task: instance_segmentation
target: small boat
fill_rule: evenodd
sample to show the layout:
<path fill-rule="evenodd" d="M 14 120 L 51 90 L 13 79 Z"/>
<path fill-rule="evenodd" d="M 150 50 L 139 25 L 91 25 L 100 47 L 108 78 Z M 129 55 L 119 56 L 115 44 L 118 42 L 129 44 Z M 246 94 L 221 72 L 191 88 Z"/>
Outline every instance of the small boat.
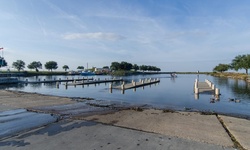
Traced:
<path fill-rule="evenodd" d="M 91 76 L 95 75 L 95 73 L 90 71 L 83 71 L 85 72 L 81 72 L 80 75 L 87 76 Z"/>
<path fill-rule="evenodd" d="M 172 73 L 170 74 L 172 78 L 176 78 L 178 76 L 174 73 Z"/>
<path fill-rule="evenodd" d="M 90 71 L 88 68 L 88 62 L 87 64 L 87 69 L 83 72 L 80 73 L 80 75 L 87 76 L 91 76 L 95 75 L 95 73 Z"/>

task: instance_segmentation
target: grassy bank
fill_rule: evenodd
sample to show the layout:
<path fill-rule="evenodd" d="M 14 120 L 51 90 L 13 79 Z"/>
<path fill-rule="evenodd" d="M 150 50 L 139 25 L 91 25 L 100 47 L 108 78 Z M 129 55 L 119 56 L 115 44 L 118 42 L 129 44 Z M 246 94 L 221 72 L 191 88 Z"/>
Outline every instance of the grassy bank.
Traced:
<path fill-rule="evenodd" d="M 218 72 L 214 72 L 210 74 L 213 76 L 219 77 L 223 77 L 237 79 L 247 80 L 249 77 L 249 75 L 241 73 L 237 73 L 227 72 L 220 73 Z"/>

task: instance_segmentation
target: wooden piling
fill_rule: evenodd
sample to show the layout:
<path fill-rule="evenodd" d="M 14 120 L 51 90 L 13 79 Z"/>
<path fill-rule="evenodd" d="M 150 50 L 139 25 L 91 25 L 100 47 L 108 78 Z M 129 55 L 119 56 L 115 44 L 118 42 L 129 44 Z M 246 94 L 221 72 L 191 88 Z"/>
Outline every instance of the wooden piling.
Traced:
<path fill-rule="evenodd" d="M 220 95 L 220 90 L 221 89 L 217 88 L 215 90 L 215 95 L 218 95 L 216 96 Z"/>

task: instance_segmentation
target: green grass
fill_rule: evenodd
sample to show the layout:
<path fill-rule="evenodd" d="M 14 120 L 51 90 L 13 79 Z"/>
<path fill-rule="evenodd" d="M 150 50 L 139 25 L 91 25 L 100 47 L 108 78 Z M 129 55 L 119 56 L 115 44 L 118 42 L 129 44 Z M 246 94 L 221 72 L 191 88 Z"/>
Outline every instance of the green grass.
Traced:
<path fill-rule="evenodd" d="M 211 74 L 212 76 L 221 77 L 231 78 L 238 79 L 247 80 L 249 76 L 248 75 L 243 73 L 239 73 L 225 72 L 222 73 L 214 72 Z"/>

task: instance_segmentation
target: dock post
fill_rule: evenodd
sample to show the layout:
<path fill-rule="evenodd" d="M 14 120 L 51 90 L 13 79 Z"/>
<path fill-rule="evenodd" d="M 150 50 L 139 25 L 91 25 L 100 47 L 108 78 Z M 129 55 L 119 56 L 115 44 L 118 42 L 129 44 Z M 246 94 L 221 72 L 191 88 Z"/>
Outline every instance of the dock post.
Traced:
<path fill-rule="evenodd" d="M 195 94 L 199 94 L 199 88 L 195 87 Z"/>
<path fill-rule="evenodd" d="M 59 88 L 59 82 L 56 82 L 56 87 Z"/>
<path fill-rule="evenodd" d="M 122 84 L 121 87 L 122 90 L 124 90 L 124 84 Z"/>
<path fill-rule="evenodd" d="M 216 87 L 213 83 L 212 85 L 212 90 L 215 90 L 216 88 Z"/>
<path fill-rule="evenodd" d="M 198 82 L 195 82 L 195 88 L 198 88 Z"/>
<path fill-rule="evenodd" d="M 216 96 L 220 95 L 220 90 L 221 89 L 217 88 L 215 90 L 215 95 L 218 95 Z"/>
<path fill-rule="evenodd" d="M 65 89 L 69 88 L 68 87 L 68 83 L 66 81 L 65 85 Z"/>
<path fill-rule="evenodd" d="M 109 88 L 112 89 L 112 83 L 110 83 Z"/>
<path fill-rule="evenodd" d="M 196 101 L 197 100 L 199 99 L 199 94 L 195 94 L 194 96 Z"/>

